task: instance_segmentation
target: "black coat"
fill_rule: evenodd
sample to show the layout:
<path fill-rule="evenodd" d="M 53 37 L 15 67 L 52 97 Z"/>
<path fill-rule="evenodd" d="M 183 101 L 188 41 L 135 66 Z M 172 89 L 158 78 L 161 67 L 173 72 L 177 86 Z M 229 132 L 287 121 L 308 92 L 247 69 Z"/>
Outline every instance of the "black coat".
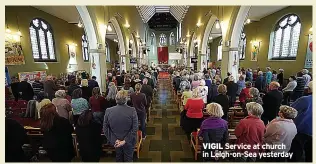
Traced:
<path fill-rule="evenodd" d="M 89 125 L 87 126 L 81 126 L 77 125 L 75 131 L 77 136 L 77 140 L 79 144 L 80 155 L 82 158 L 83 162 L 99 162 L 102 150 L 102 138 L 101 134 L 102 130 L 102 125 L 95 122 L 91 121 Z"/>
<path fill-rule="evenodd" d="M 92 95 L 92 89 L 89 87 L 81 87 L 82 91 L 82 97 L 88 101 L 89 103 L 89 99 Z"/>
<path fill-rule="evenodd" d="M 277 77 L 278 81 L 281 86 L 283 86 L 284 77 L 282 72 L 278 74 Z"/>
<path fill-rule="evenodd" d="M 229 108 L 229 100 L 227 95 L 220 94 L 214 98 L 214 102 L 220 104 L 222 107 L 224 114 L 224 116 L 222 118 L 226 120 L 227 120 L 227 115 Z"/>
<path fill-rule="evenodd" d="M 232 97 L 236 97 L 236 96 L 238 89 L 238 84 L 232 81 L 229 81 L 231 82 L 227 82 L 225 85 L 227 86 L 227 95 Z"/>
<path fill-rule="evenodd" d="M 255 85 L 255 89 L 256 87 L 259 91 L 260 92 L 264 91 L 265 87 L 265 81 L 263 76 L 259 76 L 256 78 Z"/>
<path fill-rule="evenodd" d="M 15 98 L 16 102 L 20 96 L 19 95 L 19 86 L 20 82 L 13 82 L 15 83 L 11 83 L 10 85 L 12 93 Z"/>
<path fill-rule="evenodd" d="M 264 96 L 262 100 L 263 102 L 263 107 L 264 111 L 262 117 L 268 118 L 270 120 L 274 118 L 278 115 L 279 109 L 280 108 L 283 97 L 283 93 L 278 90 L 273 90 L 271 91 L 270 91 Z"/>
<path fill-rule="evenodd" d="M 26 158 L 25 157 L 24 152 L 22 149 L 23 144 L 27 142 L 27 136 L 23 126 L 16 121 L 15 120 L 6 118 L 5 121 L 5 162 L 26 162 Z"/>
<path fill-rule="evenodd" d="M 67 89 L 67 94 L 70 96 L 72 96 L 73 91 L 78 88 L 81 88 L 79 86 L 75 84 L 73 84 L 69 85 L 69 87 Z"/>
<path fill-rule="evenodd" d="M 74 156 L 75 155 L 72 137 L 73 127 L 68 120 L 62 117 L 58 116 L 54 118 L 53 123 L 53 127 L 48 131 L 43 131 L 44 137 L 42 143 L 44 148 L 47 152 L 49 158 L 54 162 L 70 162 Z"/>
<path fill-rule="evenodd" d="M 19 92 L 22 92 L 21 98 L 24 100 L 28 101 L 33 99 L 34 93 L 33 89 L 30 83 L 26 82 L 27 81 L 22 81 L 21 83 L 20 81 L 19 88 Z"/>
<path fill-rule="evenodd" d="M 179 85 L 180 87 L 181 79 L 179 76 L 176 76 L 173 80 L 173 85 L 176 90 L 180 90 Z"/>
<path fill-rule="evenodd" d="M 143 86 L 142 84 L 141 91 L 140 92 L 145 94 L 146 96 L 147 104 L 147 108 L 149 106 L 152 100 L 153 90 L 150 85 L 144 84 Z"/>

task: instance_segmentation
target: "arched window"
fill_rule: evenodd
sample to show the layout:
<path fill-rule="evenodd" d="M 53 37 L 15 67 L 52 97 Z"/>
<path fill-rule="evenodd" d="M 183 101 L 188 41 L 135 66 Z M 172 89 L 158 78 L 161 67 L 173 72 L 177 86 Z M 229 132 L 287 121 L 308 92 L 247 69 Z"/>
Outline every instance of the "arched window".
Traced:
<path fill-rule="evenodd" d="M 106 60 L 106 62 L 111 62 L 110 59 L 110 49 L 108 44 L 106 41 L 105 46 Z"/>
<path fill-rule="evenodd" d="M 88 45 L 88 43 L 87 36 L 85 34 L 83 35 L 82 36 L 82 46 L 83 60 L 85 61 L 89 61 Z"/>
<path fill-rule="evenodd" d="M 243 32 L 242 31 L 239 43 L 239 58 L 240 60 L 244 60 L 245 59 L 246 49 L 246 34 Z"/>
<path fill-rule="evenodd" d="M 175 43 L 175 37 L 173 32 L 171 32 L 170 35 L 169 41 L 170 45 L 174 45 Z"/>
<path fill-rule="evenodd" d="M 222 40 L 220 40 L 218 48 L 218 50 L 217 54 L 218 52 L 217 56 L 217 60 L 220 61 L 222 60 L 222 44 L 223 46 Z"/>
<path fill-rule="evenodd" d="M 35 62 L 44 62 L 57 61 L 55 51 L 54 41 L 52 28 L 51 27 L 46 21 L 40 18 L 34 18 L 30 23 L 30 34 L 31 42 L 33 57 Z"/>
<path fill-rule="evenodd" d="M 270 59 L 278 59 L 295 60 L 297 55 L 298 46 L 301 27 L 301 23 L 300 19 L 297 15 L 293 14 L 288 14 L 280 19 L 277 23 L 274 30 L 271 35 L 272 39 L 271 37 L 270 45 L 270 47 L 272 43 L 272 51 L 270 48 Z"/>
<path fill-rule="evenodd" d="M 160 45 L 164 45 L 163 46 L 167 45 L 166 35 L 163 33 L 162 33 L 159 38 L 160 38 Z"/>

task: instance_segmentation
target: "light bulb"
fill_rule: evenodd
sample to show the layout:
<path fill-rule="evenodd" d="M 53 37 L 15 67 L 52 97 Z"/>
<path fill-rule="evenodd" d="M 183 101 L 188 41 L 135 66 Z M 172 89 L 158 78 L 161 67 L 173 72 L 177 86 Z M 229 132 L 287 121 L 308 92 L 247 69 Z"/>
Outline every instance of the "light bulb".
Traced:
<path fill-rule="evenodd" d="M 18 30 L 17 35 L 21 36 L 22 35 L 20 31 L 21 30 Z"/>
<path fill-rule="evenodd" d="M 218 29 L 220 28 L 220 26 L 219 21 L 217 21 L 215 26 L 217 30 Z"/>
<path fill-rule="evenodd" d="M 11 31 L 8 27 L 6 30 L 7 33 L 11 33 Z"/>
<path fill-rule="evenodd" d="M 188 34 L 185 36 L 189 38 L 190 36 L 190 34 Z"/>
<path fill-rule="evenodd" d="M 109 24 L 107 27 L 107 30 L 111 32 L 112 30 L 111 26 Z"/>
<path fill-rule="evenodd" d="M 127 28 L 131 27 L 130 26 L 127 22 L 124 26 Z"/>
<path fill-rule="evenodd" d="M 132 44 L 133 44 L 133 41 L 132 40 L 128 41 Z"/>
<path fill-rule="evenodd" d="M 247 23 L 249 24 L 251 21 L 250 19 L 247 19 L 246 22 Z"/>
<path fill-rule="evenodd" d="M 209 36 L 209 40 L 212 40 L 214 38 L 210 37 Z"/>
<path fill-rule="evenodd" d="M 311 32 L 313 31 L 312 27 L 308 30 Z"/>
<path fill-rule="evenodd" d="M 80 28 L 82 28 L 82 24 L 79 20 L 79 23 L 76 25 Z"/>

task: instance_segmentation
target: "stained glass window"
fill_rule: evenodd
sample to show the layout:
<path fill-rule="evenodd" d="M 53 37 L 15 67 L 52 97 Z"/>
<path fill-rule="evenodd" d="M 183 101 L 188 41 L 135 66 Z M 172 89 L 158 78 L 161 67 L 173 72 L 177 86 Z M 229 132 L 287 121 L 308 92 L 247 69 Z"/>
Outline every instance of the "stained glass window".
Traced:
<path fill-rule="evenodd" d="M 222 44 L 223 46 L 222 40 L 220 40 L 218 48 L 218 50 L 217 54 L 218 52 L 217 56 L 217 60 L 220 61 L 222 60 Z"/>
<path fill-rule="evenodd" d="M 30 22 L 30 26 L 29 28 L 30 32 L 31 44 L 33 56 L 35 62 L 44 62 L 57 61 L 56 58 L 54 42 L 53 33 L 52 29 L 48 22 L 40 18 L 35 18 Z"/>
<path fill-rule="evenodd" d="M 88 40 L 86 35 L 84 35 L 86 34 L 82 35 L 82 48 L 83 60 L 85 61 L 89 61 L 88 45 Z"/>
<path fill-rule="evenodd" d="M 294 14 L 288 14 L 280 19 L 276 25 L 275 29 L 274 29 L 272 37 L 273 37 L 272 42 L 272 55 L 270 55 L 271 60 L 272 59 L 282 59 L 295 60 L 296 58 L 300 33 L 301 27 L 301 22 L 298 16 Z"/>
<path fill-rule="evenodd" d="M 245 59 L 246 51 L 246 34 L 243 32 L 242 32 L 239 43 L 239 58 L 240 60 L 244 60 Z"/>
<path fill-rule="evenodd" d="M 175 43 L 175 37 L 173 32 L 171 32 L 170 35 L 170 42 L 169 40 L 170 45 L 174 45 Z"/>
<path fill-rule="evenodd" d="M 160 36 L 160 45 L 165 46 L 167 45 L 167 39 L 165 34 L 163 32 Z"/>

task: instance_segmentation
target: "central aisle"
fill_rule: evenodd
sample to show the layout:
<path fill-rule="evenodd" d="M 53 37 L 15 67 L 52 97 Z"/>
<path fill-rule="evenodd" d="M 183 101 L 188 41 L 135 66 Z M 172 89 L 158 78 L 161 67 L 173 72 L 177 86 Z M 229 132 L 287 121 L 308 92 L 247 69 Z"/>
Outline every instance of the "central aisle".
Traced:
<path fill-rule="evenodd" d="M 180 119 L 180 113 L 177 107 L 176 102 L 172 100 L 172 89 L 170 80 L 166 79 L 159 79 L 159 84 L 158 91 L 154 98 L 152 107 L 150 115 L 150 120 L 147 126 L 147 137 L 143 145 L 140 155 L 140 159 L 136 161 L 159 162 L 193 162 L 193 154 L 186 136 L 182 129 L 179 125 Z"/>

